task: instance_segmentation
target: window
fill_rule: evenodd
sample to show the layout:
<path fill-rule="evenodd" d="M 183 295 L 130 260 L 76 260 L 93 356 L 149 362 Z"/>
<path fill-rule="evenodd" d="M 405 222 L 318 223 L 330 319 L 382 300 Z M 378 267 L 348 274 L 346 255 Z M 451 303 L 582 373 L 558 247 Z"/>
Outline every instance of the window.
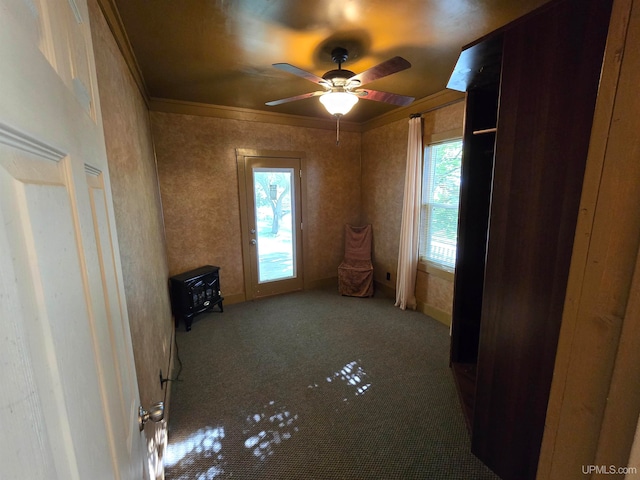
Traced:
<path fill-rule="evenodd" d="M 459 199 L 462 147 L 462 139 L 457 139 L 429 145 L 425 150 L 423 173 L 423 183 L 420 238 L 420 262 L 433 264 L 438 267 L 448 271 L 453 271 L 455 266 Z"/>

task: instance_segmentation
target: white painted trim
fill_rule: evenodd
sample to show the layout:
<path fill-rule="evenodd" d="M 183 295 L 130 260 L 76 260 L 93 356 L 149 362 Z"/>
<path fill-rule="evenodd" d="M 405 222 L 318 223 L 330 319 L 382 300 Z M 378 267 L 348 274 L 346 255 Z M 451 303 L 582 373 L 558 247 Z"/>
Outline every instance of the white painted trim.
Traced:
<path fill-rule="evenodd" d="M 60 150 L 45 143 L 29 135 L 1 122 L 0 123 L 0 143 L 1 143 L 19 150 L 34 154 L 42 158 L 57 162 L 66 157 L 66 154 Z"/>

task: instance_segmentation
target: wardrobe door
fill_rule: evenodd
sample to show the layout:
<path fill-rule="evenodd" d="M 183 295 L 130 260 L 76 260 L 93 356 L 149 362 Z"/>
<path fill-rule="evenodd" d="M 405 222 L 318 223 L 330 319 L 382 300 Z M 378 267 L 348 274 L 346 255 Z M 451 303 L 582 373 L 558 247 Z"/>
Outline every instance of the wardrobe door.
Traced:
<path fill-rule="evenodd" d="M 472 437 L 472 451 L 503 479 L 535 479 L 563 307 L 571 253 L 600 72 L 612 0 L 568 0 L 557 2 L 507 29 L 504 36 L 498 122 L 482 310 Z"/>

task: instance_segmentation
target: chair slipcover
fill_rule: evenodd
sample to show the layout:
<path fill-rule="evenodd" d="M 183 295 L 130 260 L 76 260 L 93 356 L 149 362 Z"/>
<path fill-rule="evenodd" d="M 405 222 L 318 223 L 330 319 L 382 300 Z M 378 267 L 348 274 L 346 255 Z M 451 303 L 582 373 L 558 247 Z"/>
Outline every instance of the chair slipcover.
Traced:
<path fill-rule="evenodd" d="M 368 297 L 373 295 L 373 268 L 371 260 L 372 230 L 371 225 L 358 227 L 349 225 L 345 225 L 345 249 L 344 258 L 338 269 L 338 284 L 339 293 L 347 296 Z"/>

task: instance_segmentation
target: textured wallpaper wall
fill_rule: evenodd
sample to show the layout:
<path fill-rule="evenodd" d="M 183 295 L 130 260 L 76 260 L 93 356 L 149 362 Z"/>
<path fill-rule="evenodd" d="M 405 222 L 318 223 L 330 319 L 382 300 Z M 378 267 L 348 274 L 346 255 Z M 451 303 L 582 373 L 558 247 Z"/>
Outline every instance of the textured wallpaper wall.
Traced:
<path fill-rule="evenodd" d="M 150 127 L 147 108 L 132 78 L 101 12 L 95 1 L 89 1 L 91 26 L 95 53 L 97 74 L 114 208 L 122 265 L 125 292 L 141 401 L 146 407 L 165 398 L 158 379 L 160 369 L 167 375 L 173 327 L 167 285 L 168 274 L 161 208 Z"/>
<path fill-rule="evenodd" d="M 395 289 L 405 172 L 407 148 L 408 118 L 364 132 L 362 136 L 362 163 L 363 221 L 373 224 L 374 238 L 374 270 L 375 280 L 391 289 Z M 450 316 L 453 298 L 453 280 L 430 274 L 418 270 L 416 288 L 416 296 L 419 302 L 429 306 L 439 312 Z M 429 142 L 432 135 L 462 128 L 464 113 L 464 102 L 460 102 L 426 113 L 423 118 L 425 144 Z M 390 272 L 391 280 L 386 280 L 386 272 Z"/>
<path fill-rule="evenodd" d="M 180 114 L 151 112 L 167 238 L 169 267 L 172 275 L 206 264 L 221 266 L 221 285 L 224 298 L 239 302 L 244 299 L 244 288 L 236 148 L 283 151 L 299 151 L 305 154 L 307 212 L 308 218 L 304 218 L 303 245 L 305 260 L 305 282 L 316 282 L 335 277 L 343 254 L 343 224 L 359 221 L 361 208 L 360 197 L 360 133 L 341 131 L 340 147 L 335 145 L 335 132 L 327 130 Z"/>
<path fill-rule="evenodd" d="M 372 223 L 374 243 L 373 253 L 376 281 L 393 289 L 395 285 L 408 126 L 408 120 L 397 121 L 362 133 L 343 132 L 340 146 L 336 148 L 332 131 L 245 121 L 169 113 L 151 112 L 165 218 L 170 273 L 175 274 L 206 264 L 220 265 L 223 294 L 236 302 L 244 299 L 244 286 L 236 153 L 236 148 L 305 152 L 306 158 L 308 218 L 304 220 L 305 276 L 308 283 L 333 278 L 343 253 L 343 224 L 348 223 Z M 446 314 L 451 314 L 453 287 L 452 280 L 418 272 L 418 300 Z M 435 134 L 462 127 L 464 104 L 460 102 L 424 115 L 425 140 Z M 391 273 L 391 280 L 386 280 L 386 272 Z"/>
<path fill-rule="evenodd" d="M 363 133 L 363 170 L 362 179 L 363 201 L 363 219 L 373 225 L 374 247 L 374 276 L 376 281 L 395 289 L 395 284 L 401 220 L 407 147 L 408 119 L 399 121 L 370 130 Z M 391 273 L 391 280 L 386 280 L 386 272 Z"/>

